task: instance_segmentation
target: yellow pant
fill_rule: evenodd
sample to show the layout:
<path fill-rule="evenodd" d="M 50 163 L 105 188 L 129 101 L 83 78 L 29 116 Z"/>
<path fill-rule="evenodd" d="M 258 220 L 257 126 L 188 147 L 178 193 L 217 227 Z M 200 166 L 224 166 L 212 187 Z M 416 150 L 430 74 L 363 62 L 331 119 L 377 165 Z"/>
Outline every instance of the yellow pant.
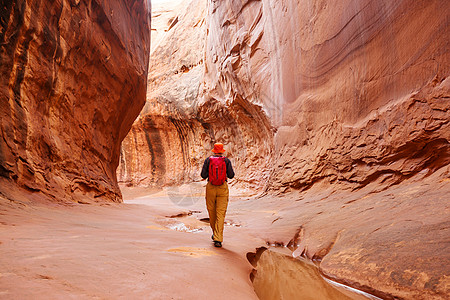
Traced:
<path fill-rule="evenodd" d="M 211 228 L 213 232 L 214 240 L 222 242 L 223 240 L 224 221 L 228 203 L 229 196 L 229 192 L 227 182 L 219 186 L 212 185 L 209 181 L 206 187 L 206 205 L 208 210 L 210 223 Z"/>

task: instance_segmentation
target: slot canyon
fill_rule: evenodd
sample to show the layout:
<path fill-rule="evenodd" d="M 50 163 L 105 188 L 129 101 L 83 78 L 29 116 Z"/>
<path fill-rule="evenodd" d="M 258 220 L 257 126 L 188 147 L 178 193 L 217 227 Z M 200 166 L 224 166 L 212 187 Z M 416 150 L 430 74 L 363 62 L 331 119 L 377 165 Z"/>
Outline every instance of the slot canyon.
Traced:
<path fill-rule="evenodd" d="M 340 0 L 107 0 L 6 0 L 0 2 L 0 126 L 0 299 L 443 299 L 450 298 L 450 112 L 450 3 L 443 0 Z M 215 143 L 222 143 L 237 175 L 228 181 L 230 192 L 222 249 L 213 247 L 205 199 L 205 182 L 199 174 Z"/>

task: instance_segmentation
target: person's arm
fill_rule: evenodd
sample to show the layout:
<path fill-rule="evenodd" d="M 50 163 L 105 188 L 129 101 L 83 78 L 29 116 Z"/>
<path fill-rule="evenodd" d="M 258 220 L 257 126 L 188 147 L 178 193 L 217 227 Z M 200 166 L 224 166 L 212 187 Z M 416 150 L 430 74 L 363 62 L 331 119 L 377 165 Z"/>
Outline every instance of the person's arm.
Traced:
<path fill-rule="evenodd" d="M 202 169 L 201 173 L 201 177 L 204 179 L 207 179 L 209 174 L 209 157 L 205 159 Z"/>
<path fill-rule="evenodd" d="M 231 179 L 235 176 L 234 170 L 233 170 L 231 162 L 228 158 L 225 158 L 226 168 L 227 177 Z"/>

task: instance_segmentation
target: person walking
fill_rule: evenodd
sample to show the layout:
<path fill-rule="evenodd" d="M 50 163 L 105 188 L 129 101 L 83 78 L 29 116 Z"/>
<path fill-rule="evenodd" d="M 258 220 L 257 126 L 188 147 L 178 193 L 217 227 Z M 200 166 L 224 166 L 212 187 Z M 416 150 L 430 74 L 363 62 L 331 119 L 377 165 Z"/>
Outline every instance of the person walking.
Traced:
<path fill-rule="evenodd" d="M 225 150 L 222 143 L 215 143 L 212 151 L 214 155 L 207 158 L 204 162 L 201 173 L 201 177 L 208 180 L 206 187 L 206 204 L 209 216 L 210 224 L 213 233 L 212 238 L 215 247 L 222 247 L 223 237 L 224 223 L 229 197 L 229 191 L 227 182 L 227 178 L 232 179 L 235 174 L 233 170 L 231 162 L 227 157 L 223 156 Z"/>

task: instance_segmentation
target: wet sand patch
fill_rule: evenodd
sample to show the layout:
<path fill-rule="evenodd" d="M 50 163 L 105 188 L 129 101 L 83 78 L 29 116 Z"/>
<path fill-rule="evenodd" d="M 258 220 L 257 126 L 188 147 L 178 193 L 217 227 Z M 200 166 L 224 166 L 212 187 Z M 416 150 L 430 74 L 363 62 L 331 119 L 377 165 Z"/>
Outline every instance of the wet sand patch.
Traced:
<path fill-rule="evenodd" d="M 179 253 L 187 256 L 194 257 L 199 258 L 197 257 L 210 256 L 217 255 L 217 253 L 213 251 L 209 250 L 205 248 L 187 247 L 180 247 L 176 248 L 172 248 L 167 250 L 168 252 Z"/>
<path fill-rule="evenodd" d="M 145 227 L 148 229 L 157 230 L 169 230 L 168 228 L 159 226 L 151 225 Z"/>

